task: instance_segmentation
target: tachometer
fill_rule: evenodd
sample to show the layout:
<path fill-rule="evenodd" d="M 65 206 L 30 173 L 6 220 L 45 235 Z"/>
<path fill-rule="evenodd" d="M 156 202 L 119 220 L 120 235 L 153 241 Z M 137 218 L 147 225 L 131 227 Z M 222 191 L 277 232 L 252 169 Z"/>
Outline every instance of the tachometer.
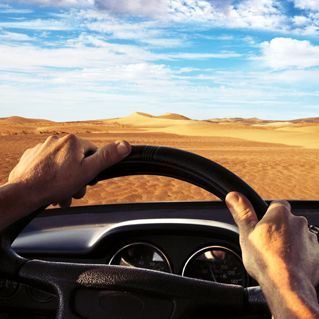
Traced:
<path fill-rule="evenodd" d="M 170 264 L 167 258 L 163 252 L 158 248 L 151 244 L 142 242 L 138 242 L 127 245 L 117 251 L 111 259 L 110 262 L 111 265 L 117 265 L 129 267 L 138 268 L 150 269 L 165 272 L 172 272 Z"/>
<path fill-rule="evenodd" d="M 235 252 L 225 247 L 219 246 L 210 246 L 199 250 L 192 255 L 187 261 L 184 266 L 182 274 L 183 276 L 188 277 L 231 284 L 246 286 L 247 282 L 247 275 L 241 259 Z"/>

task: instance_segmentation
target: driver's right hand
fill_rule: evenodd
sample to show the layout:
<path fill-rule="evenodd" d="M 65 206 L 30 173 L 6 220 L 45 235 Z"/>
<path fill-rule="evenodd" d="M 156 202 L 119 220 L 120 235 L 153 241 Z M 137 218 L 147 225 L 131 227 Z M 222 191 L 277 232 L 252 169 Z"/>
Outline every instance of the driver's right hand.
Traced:
<path fill-rule="evenodd" d="M 258 281 L 269 303 L 271 308 L 277 308 L 278 305 L 292 308 L 297 307 L 300 298 L 304 298 L 306 303 L 318 308 L 315 287 L 319 282 L 319 247 L 317 236 L 313 233 L 309 231 L 307 219 L 304 217 L 292 215 L 290 204 L 286 201 L 273 201 L 269 207 L 263 218 L 259 221 L 252 205 L 244 195 L 236 192 L 231 192 L 226 197 L 226 203 L 239 229 L 240 239 L 244 265 L 249 274 Z M 282 311 L 278 318 L 286 318 Z M 305 313 L 301 318 L 308 318 Z M 292 314 L 290 318 L 295 318 Z"/>

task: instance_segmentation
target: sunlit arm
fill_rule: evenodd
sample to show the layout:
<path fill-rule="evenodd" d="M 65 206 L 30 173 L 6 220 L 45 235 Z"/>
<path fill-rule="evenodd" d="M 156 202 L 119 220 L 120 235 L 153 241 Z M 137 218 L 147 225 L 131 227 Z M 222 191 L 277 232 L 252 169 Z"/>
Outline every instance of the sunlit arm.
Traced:
<path fill-rule="evenodd" d="M 290 271 L 281 270 L 279 266 L 273 279 L 268 276 L 263 279 L 260 277 L 258 279 L 274 319 L 319 319 L 319 306 L 317 301 L 317 297 L 315 289 L 311 282 L 307 278 L 299 276 L 298 274 L 292 276 Z"/>
<path fill-rule="evenodd" d="M 62 206 L 69 206 L 73 197 L 79 199 L 85 195 L 86 185 L 102 171 L 125 158 L 131 152 L 131 146 L 126 142 L 122 141 L 111 143 L 99 148 L 89 141 L 81 139 L 71 133 L 60 138 L 56 136 L 48 137 L 45 142 L 25 151 L 16 167 L 13 168 L 8 178 L 8 183 L 0 187 L 0 230 L 4 228 L 15 221 L 40 208 L 45 207 L 53 203 L 58 203 Z M 86 156 L 89 152 L 93 155 Z"/>
<path fill-rule="evenodd" d="M 11 224 L 22 217 L 38 209 L 40 204 L 40 200 L 35 197 L 31 195 L 31 193 L 28 188 L 18 183 L 7 183 L 7 184 L 0 186 L 0 230 Z"/>

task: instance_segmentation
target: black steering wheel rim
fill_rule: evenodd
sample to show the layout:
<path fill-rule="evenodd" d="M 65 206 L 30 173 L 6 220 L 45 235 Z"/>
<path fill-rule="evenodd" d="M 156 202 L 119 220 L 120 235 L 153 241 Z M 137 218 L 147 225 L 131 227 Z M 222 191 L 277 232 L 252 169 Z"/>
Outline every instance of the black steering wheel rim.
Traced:
<path fill-rule="evenodd" d="M 144 281 L 145 273 L 149 282 L 153 280 L 154 289 L 150 293 L 164 293 L 166 289 L 171 289 L 174 296 L 183 300 L 185 292 L 195 285 L 198 289 L 198 298 L 201 294 L 200 291 L 213 290 L 212 298 L 232 292 L 233 298 L 229 297 L 227 303 L 221 302 L 224 306 L 243 307 L 246 302 L 243 296 L 248 293 L 241 288 L 228 285 L 203 283 L 199 281 L 167 274 L 154 274 L 150 271 L 135 269 L 119 269 L 115 266 L 93 267 L 103 278 L 102 282 L 88 265 L 81 265 L 69 263 L 59 263 L 28 260 L 17 255 L 11 248 L 11 244 L 24 227 L 38 214 L 44 209 L 40 209 L 27 217 L 17 222 L 1 232 L 0 237 L 0 273 L 12 278 L 16 278 L 41 285 L 50 285 L 54 287 L 59 296 L 60 301 L 58 318 L 78 318 L 73 316 L 67 305 L 70 301 L 71 290 L 75 287 L 102 289 L 119 288 L 123 289 L 144 290 L 140 283 Z M 254 207 L 259 218 L 263 216 L 267 209 L 267 203 L 247 184 L 236 175 L 220 165 L 196 154 L 172 148 L 142 145 L 132 146 L 132 152 L 126 159 L 99 174 L 90 184 L 116 177 L 134 175 L 158 175 L 171 177 L 185 181 L 205 189 L 223 200 L 230 191 L 238 191 L 244 194 L 251 202 Z M 64 268 L 75 272 L 77 277 L 63 272 Z M 179 283 L 182 288 L 176 290 L 175 283 Z M 80 276 L 84 276 L 84 280 L 78 281 Z M 133 284 L 130 280 L 130 273 L 133 277 Z M 164 279 L 166 288 L 161 284 Z M 205 300 L 207 304 L 213 302 L 209 300 Z M 110 273 L 113 277 L 110 283 Z M 181 318 L 177 315 L 171 318 Z M 146 289 L 143 293 L 149 293 Z M 199 305 L 203 302 L 198 300 Z M 38 272 L 44 271 L 42 275 Z M 122 277 L 126 278 L 124 282 Z"/>
<path fill-rule="evenodd" d="M 157 146 L 137 145 L 132 147 L 132 152 L 125 160 L 102 172 L 96 178 L 93 183 L 104 180 L 117 177 L 133 175 L 156 175 L 165 176 L 185 181 L 192 184 L 200 187 L 215 195 L 224 201 L 227 194 L 232 191 L 239 191 L 249 199 L 253 206 L 259 219 L 261 219 L 267 210 L 268 205 L 257 192 L 239 177 L 221 165 L 213 161 L 193 153 L 178 149 L 167 147 Z"/>

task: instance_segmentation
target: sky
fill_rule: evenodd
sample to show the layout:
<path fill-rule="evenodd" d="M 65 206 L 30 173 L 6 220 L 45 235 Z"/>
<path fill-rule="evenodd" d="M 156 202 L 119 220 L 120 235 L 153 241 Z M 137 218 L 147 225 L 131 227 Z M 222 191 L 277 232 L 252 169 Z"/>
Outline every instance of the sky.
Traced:
<path fill-rule="evenodd" d="M 125 116 L 136 111 L 158 115 L 168 112 L 180 113 L 195 119 L 204 119 L 230 117 L 256 117 L 266 119 L 289 119 L 319 116 L 319 0 L 134 0 L 0 0 L 0 118 L 14 115 L 63 121 L 97 119 Z"/>

